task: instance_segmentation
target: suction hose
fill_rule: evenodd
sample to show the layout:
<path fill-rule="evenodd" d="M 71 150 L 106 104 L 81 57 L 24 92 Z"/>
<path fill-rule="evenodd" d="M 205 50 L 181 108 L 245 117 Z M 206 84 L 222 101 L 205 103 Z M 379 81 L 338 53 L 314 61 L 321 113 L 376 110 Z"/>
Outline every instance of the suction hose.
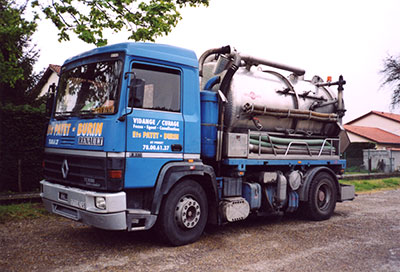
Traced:
<path fill-rule="evenodd" d="M 209 49 L 202 54 L 199 59 L 199 76 L 202 77 L 203 75 L 203 66 L 205 61 L 208 56 L 215 54 L 230 54 L 231 52 L 231 48 L 228 44 L 228 46 L 224 46 L 220 48 Z"/>
<path fill-rule="evenodd" d="M 221 100 L 226 102 L 226 98 L 227 92 L 228 92 L 230 83 L 233 76 L 238 69 L 240 65 L 241 61 L 240 55 L 234 51 L 233 56 L 233 62 L 230 66 L 221 83 L 220 88 L 218 92 L 221 93 L 220 96 L 226 96 Z M 220 112 L 218 124 L 219 122 L 219 125 L 217 147 L 217 158 L 216 156 L 217 161 L 220 161 L 222 157 L 222 137 L 224 129 L 224 125 L 225 103 L 219 103 L 219 112 Z"/>
<path fill-rule="evenodd" d="M 234 54 L 233 52 L 233 62 L 229 68 L 223 79 L 221 83 L 220 89 L 222 93 L 226 96 L 229 89 L 229 86 L 234 75 L 239 68 L 240 67 L 241 59 L 240 55 L 239 54 L 235 52 Z"/>

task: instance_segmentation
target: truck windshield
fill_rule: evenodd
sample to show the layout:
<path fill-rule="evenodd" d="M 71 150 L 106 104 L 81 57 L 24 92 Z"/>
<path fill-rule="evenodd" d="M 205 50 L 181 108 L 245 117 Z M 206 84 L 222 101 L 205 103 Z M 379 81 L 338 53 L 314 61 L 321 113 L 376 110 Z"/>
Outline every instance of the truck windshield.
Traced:
<path fill-rule="evenodd" d="M 87 116 L 110 114 L 114 114 L 117 110 L 120 80 L 122 74 L 123 64 L 121 60 L 114 60 L 112 61 L 107 61 L 87 64 L 73 68 L 62 73 L 56 98 L 55 114 L 55 118 L 59 117 L 78 116 L 82 117 Z"/>

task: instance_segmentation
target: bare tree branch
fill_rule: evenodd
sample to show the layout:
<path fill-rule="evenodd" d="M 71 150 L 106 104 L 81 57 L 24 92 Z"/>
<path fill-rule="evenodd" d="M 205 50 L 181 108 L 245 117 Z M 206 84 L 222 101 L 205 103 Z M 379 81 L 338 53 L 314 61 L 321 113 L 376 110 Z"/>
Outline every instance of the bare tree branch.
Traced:
<path fill-rule="evenodd" d="M 392 108 L 399 107 L 400 107 L 400 58 L 396 58 L 392 56 L 388 56 L 384 61 L 384 69 L 380 71 L 384 76 L 384 81 L 381 86 L 388 86 L 392 88 L 393 88 L 392 98 L 391 103 Z"/>

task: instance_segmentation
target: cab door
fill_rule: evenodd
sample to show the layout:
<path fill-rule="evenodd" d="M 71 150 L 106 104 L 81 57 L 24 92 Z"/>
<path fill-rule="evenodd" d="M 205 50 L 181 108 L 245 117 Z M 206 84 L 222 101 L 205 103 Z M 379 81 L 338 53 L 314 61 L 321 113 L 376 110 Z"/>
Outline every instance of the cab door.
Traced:
<path fill-rule="evenodd" d="M 141 62 L 133 62 L 131 66 L 131 79 L 134 79 L 135 85 L 130 92 L 129 107 L 133 107 L 132 113 L 127 118 L 127 149 L 125 188 L 141 188 L 154 186 L 159 172 L 162 166 L 168 162 L 183 160 L 184 141 L 183 143 L 184 123 L 182 112 L 181 75 L 181 69 L 168 66 Z"/>

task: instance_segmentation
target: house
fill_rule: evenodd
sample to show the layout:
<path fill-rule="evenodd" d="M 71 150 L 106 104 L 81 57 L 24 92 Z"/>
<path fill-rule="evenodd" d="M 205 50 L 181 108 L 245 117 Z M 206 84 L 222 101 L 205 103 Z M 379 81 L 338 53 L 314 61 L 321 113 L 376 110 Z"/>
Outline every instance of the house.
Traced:
<path fill-rule="evenodd" d="M 346 131 L 350 141 L 350 143 L 374 143 L 376 149 L 381 149 L 400 148 L 400 136 L 380 128 L 376 127 L 361 126 L 355 125 L 350 125 L 346 124 L 344 127 Z M 379 126 L 379 122 L 375 123 Z M 400 126 L 400 120 L 399 123 Z"/>
<path fill-rule="evenodd" d="M 351 144 L 346 151 L 346 158 L 350 167 L 358 165 L 362 165 L 369 170 L 378 169 L 387 172 L 400 169 L 400 115 L 396 114 L 376 111 L 372 111 L 351 121 L 344 125 L 346 132 Z"/>
<path fill-rule="evenodd" d="M 346 125 L 355 126 L 369 127 L 373 127 L 378 128 L 383 130 L 400 136 L 400 114 L 389 113 L 376 111 L 372 111 L 355 119 L 347 123 Z"/>
<path fill-rule="evenodd" d="M 39 81 L 35 88 L 35 92 L 38 93 L 37 97 L 41 97 L 46 94 L 47 94 L 48 91 L 50 86 L 54 83 L 57 85 L 61 69 L 61 66 L 52 64 L 50 64 Z"/>

